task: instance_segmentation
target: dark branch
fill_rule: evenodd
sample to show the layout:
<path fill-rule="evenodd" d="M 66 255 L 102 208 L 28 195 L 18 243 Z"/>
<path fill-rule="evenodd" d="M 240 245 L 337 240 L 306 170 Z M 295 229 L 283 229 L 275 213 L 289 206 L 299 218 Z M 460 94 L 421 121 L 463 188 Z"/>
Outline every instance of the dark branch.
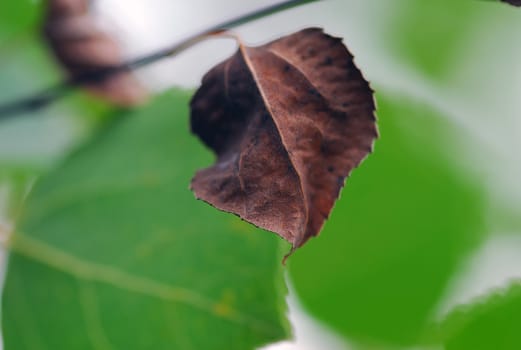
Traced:
<path fill-rule="evenodd" d="M 68 94 L 74 88 L 91 83 L 95 83 L 106 79 L 116 73 L 129 70 L 134 70 L 158 61 L 164 58 L 174 56 L 211 36 L 227 30 L 268 16 L 285 10 L 309 3 L 320 1 L 321 0 L 290 0 L 254 11 L 216 25 L 189 37 L 169 47 L 153 53 L 124 63 L 118 66 L 104 68 L 74 77 L 62 83 L 47 89 L 33 96 L 9 103 L 0 106 L 0 119 L 4 119 L 13 115 L 37 110 L 47 106 Z"/>

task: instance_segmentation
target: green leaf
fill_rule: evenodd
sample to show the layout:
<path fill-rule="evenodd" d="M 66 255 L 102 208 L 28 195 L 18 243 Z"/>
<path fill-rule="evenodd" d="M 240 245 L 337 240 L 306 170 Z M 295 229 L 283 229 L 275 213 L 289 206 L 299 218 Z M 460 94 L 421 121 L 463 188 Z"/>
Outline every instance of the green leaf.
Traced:
<path fill-rule="evenodd" d="M 381 137 L 376 143 L 375 152 L 352 174 L 321 235 L 297 252 L 290 260 L 290 273 L 296 290 L 304 305 L 312 314 L 349 338 L 362 342 L 387 342 L 399 345 L 407 345 L 417 343 L 449 280 L 464 256 L 481 241 L 485 229 L 482 217 L 482 194 L 475 189 L 467 175 L 457 171 L 452 160 L 461 155 L 447 133 L 454 127 L 435 111 L 425 105 L 395 96 L 390 97 L 379 94 L 377 101 Z M 459 132 L 452 135 L 463 137 Z"/>
<path fill-rule="evenodd" d="M 460 306 L 447 317 L 442 326 L 442 332 L 446 338 L 445 345 L 445 350 L 486 350 L 490 349 L 503 350 L 521 349 L 521 334 L 520 330 L 521 320 L 521 285 L 518 281 L 505 290 L 497 291 L 486 297 L 472 304 Z"/>
<path fill-rule="evenodd" d="M 43 1 L 39 0 L 18 0 L 14 1 L 0 1 L 0 43 L 3 43 L 5 38 L 9 39 L 13 35 L 19 34 L 21 32 L 27 30 L 36 25 L 37 21 L 39 18 Z"/>
<path fill-rule="evenodd" d="M 187 187 L 195 169 L 211 163 L 210 154 L 189 134 L 187 115 L 188 93 L 167 93 L 142 111 L 117 120 L 101 134 L 67 160 L 61 167 L 38 182 L 26 205 L 25 214 L 12 240 L 12 249 L 3 301 L 3 328 L 7 349 L 248 349 L 288 337 L 285 316 L 285 295 L 281 259 L 288 247 L 274 235 L 261 232 L 231 215 L 220 212 L 202 202 L 196 201 Z"/>
<path fill-rule="evenodd" d="M 399 59 L 410 66 L 414 66 L 434 79 L 439 80 L 451 73 L 462 49 L 472 38 L 471 34 L 479 28 L 481 16 L 492 8 L 480 9 L 478 1 L 456 0 L 441 0 L 433 1 L 411 0 L 402 0 L 393 2 L 393 12 L 390 23 L 386 27 L 391 29 L 385 33 L 386 38 L 385 42 Z"/>

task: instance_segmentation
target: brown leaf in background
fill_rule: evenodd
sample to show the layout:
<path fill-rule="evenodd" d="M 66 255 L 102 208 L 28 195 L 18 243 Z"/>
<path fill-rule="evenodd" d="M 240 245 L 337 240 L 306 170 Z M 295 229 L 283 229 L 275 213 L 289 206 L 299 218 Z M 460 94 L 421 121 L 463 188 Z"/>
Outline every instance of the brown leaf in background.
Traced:
<path fill-rule="evenodd" d="M 108 35 L 100 30 L 95 20 L 89 13 L 89 0 L 47 0 L 47 10 L 43 29 L 45 37 L 57 58 L 72 78 L 102 68 L 114 67 L 123 63 L 123 59 L 118 44 Z M 120 72 L 98 82 L 86 84 L 85 88 L 92 93 L 114 104 L 125 107 L 138 105 L 144 102 L 147 97 L 146 91 L 130 72 Z"/>
<path fill-rule="evenodd" d="M 278 234 L 297 248 L 304 244 L 309 238 L 318 234 L 330 212 L 348 175 L 371 151 L 377 132 L 375 123 L 373 95 L 368 83 L 354 64 L 353 58 L 340 39 L 329 36 L 320 29 L 310 28 L 259 47 L 247 47 L 241 44 L 237 53 L 208 72 L 191 103 L 191 130 L 218 155 L 214 165 L 197 173 L 192 182 L 192 188 L 197 197 L 222 210 L 234 213 L 250 223 Z"/>

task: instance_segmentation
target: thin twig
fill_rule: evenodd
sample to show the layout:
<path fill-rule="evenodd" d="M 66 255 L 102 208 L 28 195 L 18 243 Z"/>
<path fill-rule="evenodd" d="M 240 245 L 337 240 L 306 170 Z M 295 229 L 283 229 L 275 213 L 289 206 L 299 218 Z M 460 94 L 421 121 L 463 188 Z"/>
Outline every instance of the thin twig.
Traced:
<path fill-rule="evenodd" d="M 30 97 L 9 103 L 0 106 L 0 120 L 21 113 L 34 111 L 45 107 L 65 96 L 76 87 L 87 84 L 102 81 L 117 73 L 130 70 L 134 70 L 158 61 L 167 57 L 172 57 L 213 35 L 244 24 L 257 20 L 282 11 L 309 3 L 316 2 L 322 0 L 289 0 L 251 12 L 238 17 L 210 27 L 171 46 L 148 55 L 129 61 L 117 66 L 103 68 L 73 77 L 53 87 L 47 89 Z"/>

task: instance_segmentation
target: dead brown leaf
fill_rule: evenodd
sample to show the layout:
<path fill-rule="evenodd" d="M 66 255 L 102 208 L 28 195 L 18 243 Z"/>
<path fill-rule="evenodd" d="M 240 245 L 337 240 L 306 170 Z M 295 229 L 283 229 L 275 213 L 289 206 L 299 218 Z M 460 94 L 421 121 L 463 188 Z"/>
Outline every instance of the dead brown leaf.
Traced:
<path fill-rule="evenodd" d="M 301 246 L 311 237 L 319 233 L 333 206 L 348 175 L 371 151 L 377 132 L 374 113 L 375 107 L 371 88 L 353 62 L 353 58 L 340 39 L 325 34 L 321 29 L 309 28 L 259 47 L 248 47 L 241 44 L 237 53 L 208 72 L 205 76 L 191 103 L 191 129 L 208 146 L 216 152 L 217 160 L 214 165 L 198 172 L 193 179 L 191 186 L 197 197 L 224 211 L 230 212 L 255 225 L 276 233 L 291 243 L 295 249 Z"/>
<path fill-rule="evenodd" d="M 46 39 L 58 60 L 63 66 L 71 77 L 75 77 L 104 68 L 114 67 L 123 63 L 120 47 L 110 36 L 101 30 L 93 17 L 89 13 L 89 0 L 48 0 L 43 32 Z M 84 87 L 95 95 L 117 105 L 125 107 L 142 104 L 147 99 L 147 92 L 130 72 L 120 72 L 100 81 L 88 84 Z"/>

